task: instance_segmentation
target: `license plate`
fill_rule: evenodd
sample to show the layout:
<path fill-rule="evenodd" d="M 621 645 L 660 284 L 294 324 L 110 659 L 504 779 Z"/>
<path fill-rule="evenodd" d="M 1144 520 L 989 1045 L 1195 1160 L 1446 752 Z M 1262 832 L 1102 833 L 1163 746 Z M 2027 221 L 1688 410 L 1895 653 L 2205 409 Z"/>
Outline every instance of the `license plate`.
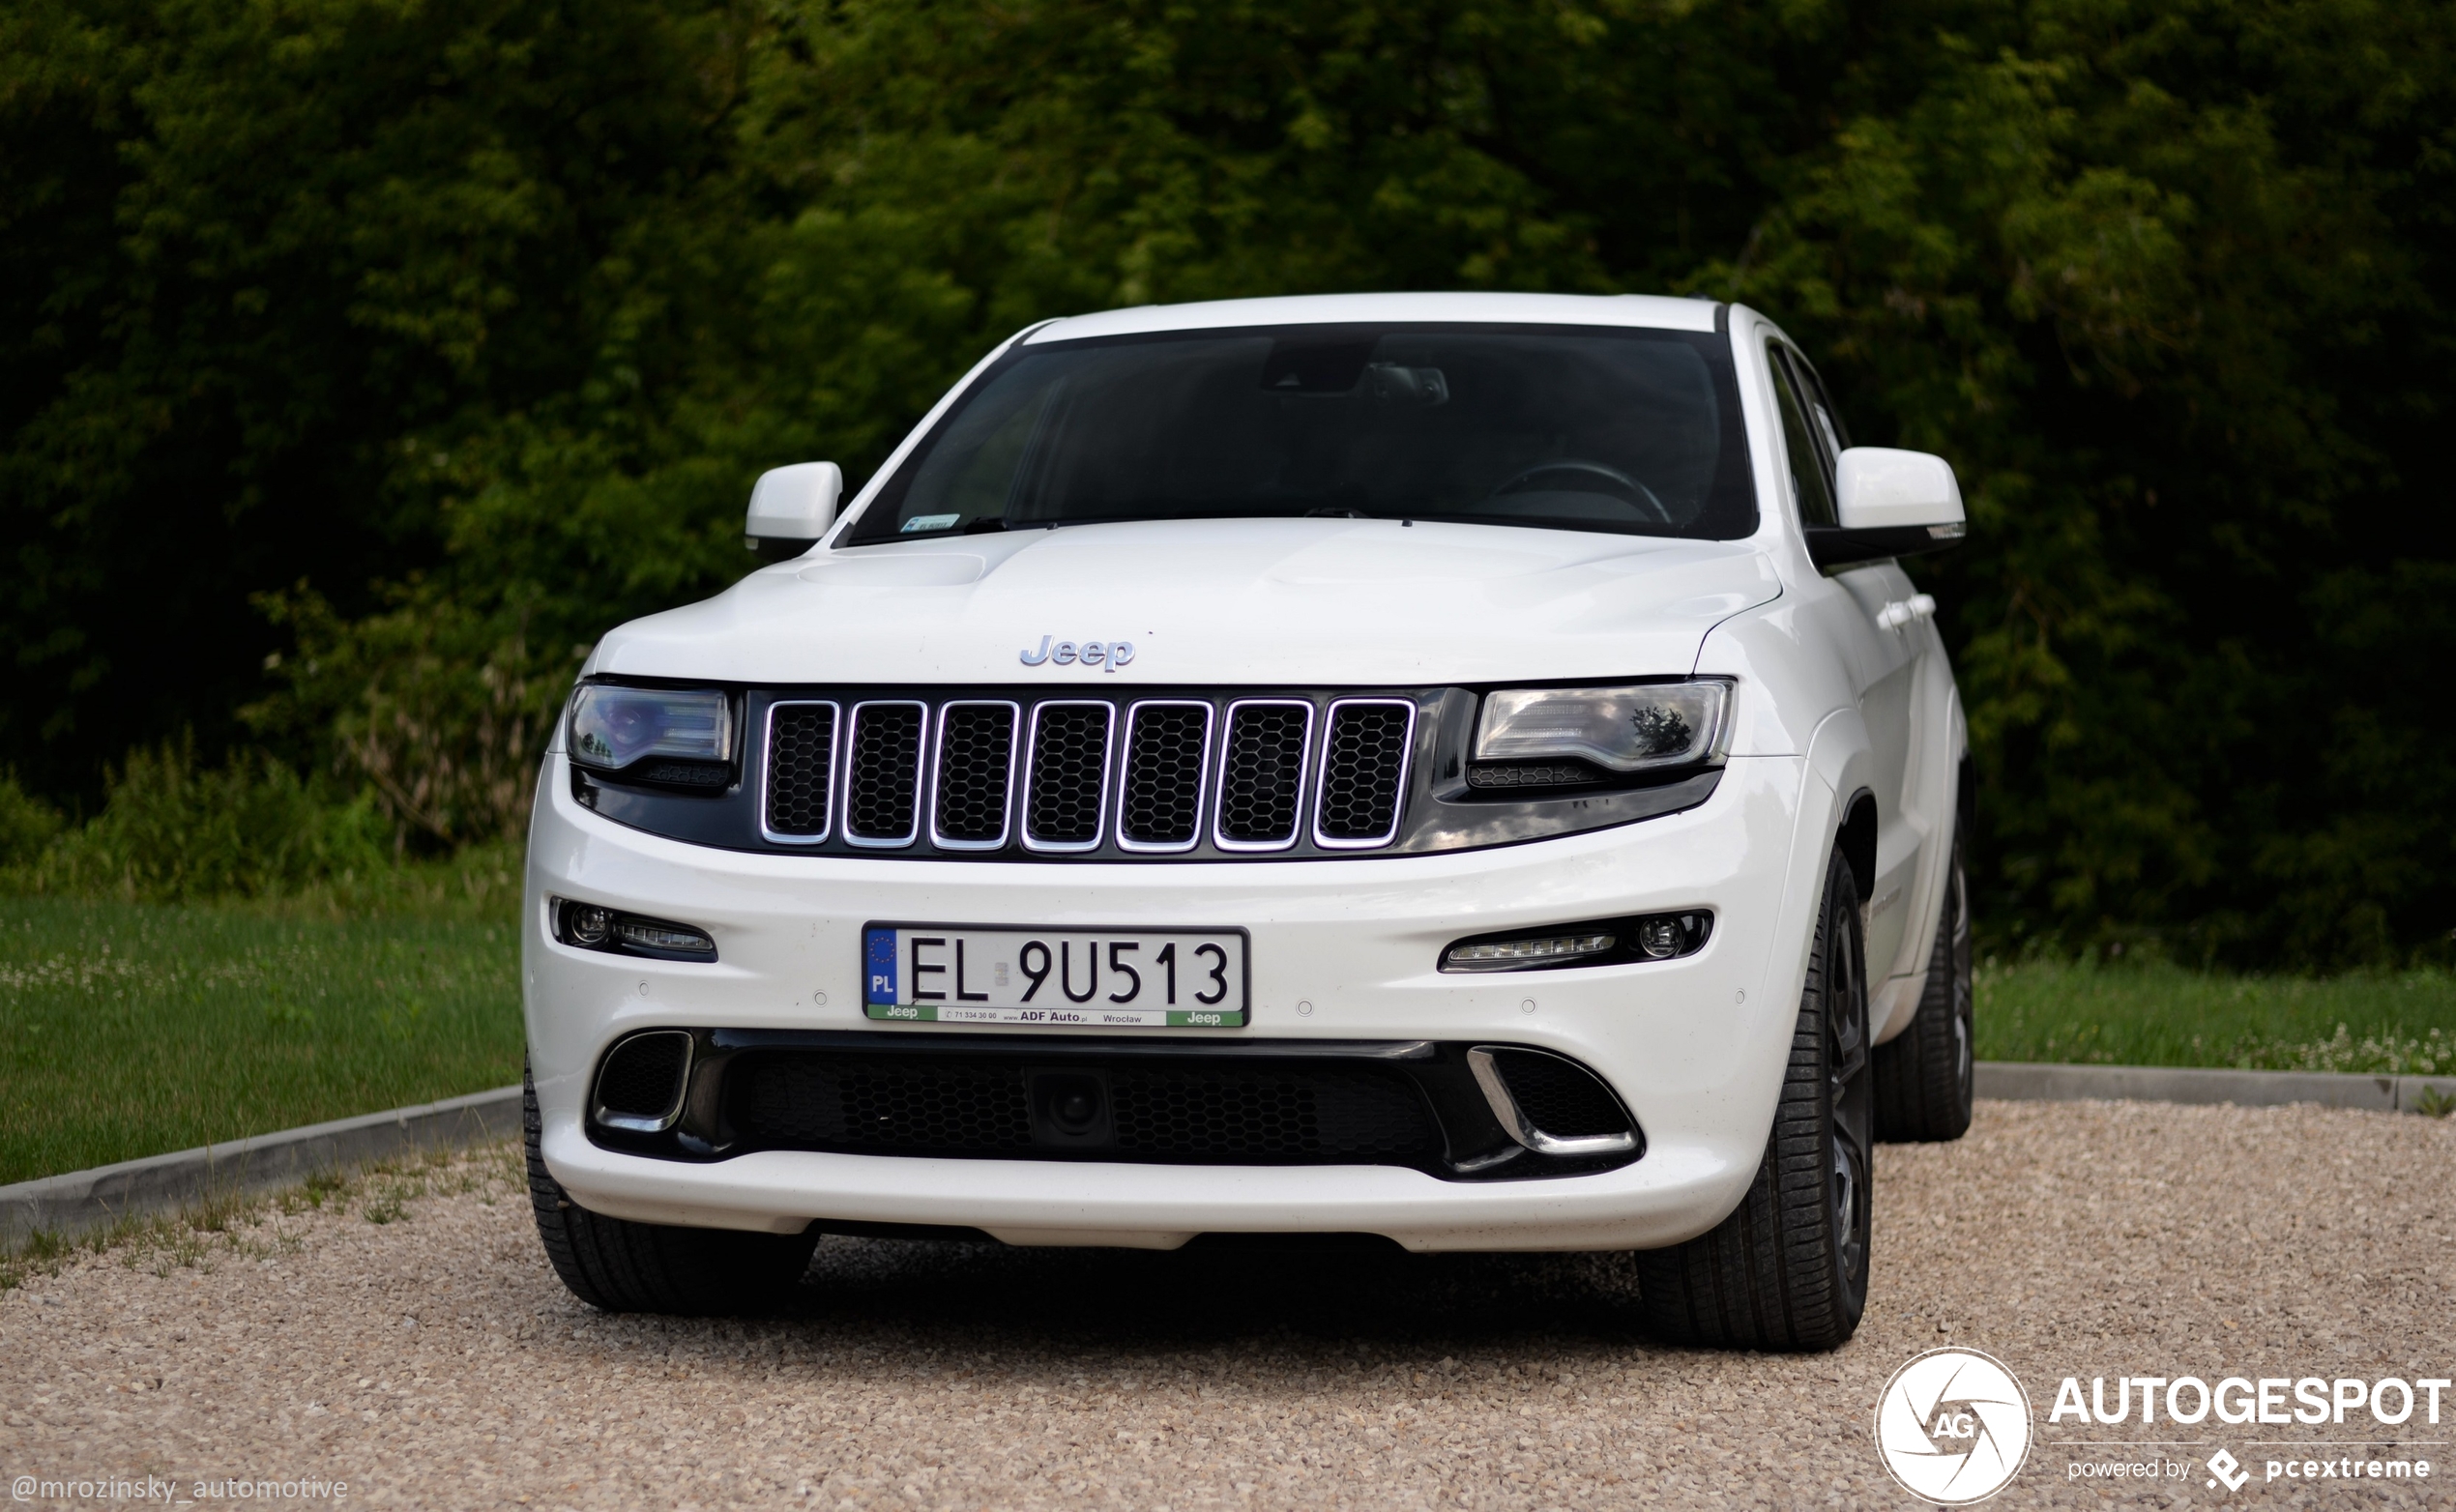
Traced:
<path fill-rule="evenodd" d="M 1242 930 L 1177 931 L 1117 930 L 1067 931 L 973 926 L 871 924 L 864 928 L 865 1013 L 872 1020 L 1096 1028 L 1242 1028 L 1247 1023 L 1246 938 Z"/>

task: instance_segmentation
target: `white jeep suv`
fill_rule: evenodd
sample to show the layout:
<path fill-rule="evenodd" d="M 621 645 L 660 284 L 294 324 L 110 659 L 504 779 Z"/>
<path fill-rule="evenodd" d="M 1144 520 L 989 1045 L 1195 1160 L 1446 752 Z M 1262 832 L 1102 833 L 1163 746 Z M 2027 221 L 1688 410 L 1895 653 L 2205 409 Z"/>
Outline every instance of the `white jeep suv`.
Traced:
<path fill-rule="evenodd" d="M 759 1305 L 797 1281 L 820 1234 L 933 1235 L 1030 1245 L 1181 1246 L 1207 1235 L 1369 1235 L 1417 1251 L 1636 1250 L 1644 1309 L 1666 1339 L 1764 1347 L 1830 1348 L 1854 1331 L 1868 1287 L 1871 1144 L 1958 1136 L 1972 1113 L 1972 990 L 1957 843 L 1970 794 L 1959 698 L 1925 596 L 1896 562 L 1960 539 L 1965 515 L 1951 468 L 1929 454 L 1851 446 L 1810 365 L 1774 326 L 1746 308 L 1696 300 L 1459 294 L 1296 298 L 1129 309 L 1037 325 L 993 351 L 933 410 L 839 516 L 834 465 L 806 462 L 759 480 L 749 534 L 795 547 L 715 598 L 623 625 L 596 647 L 543 765 L 529 845 L 525 943 L 530 1173 L 544 1247 L 572 1292 L 601 1308 L 701 1312 Z"/>

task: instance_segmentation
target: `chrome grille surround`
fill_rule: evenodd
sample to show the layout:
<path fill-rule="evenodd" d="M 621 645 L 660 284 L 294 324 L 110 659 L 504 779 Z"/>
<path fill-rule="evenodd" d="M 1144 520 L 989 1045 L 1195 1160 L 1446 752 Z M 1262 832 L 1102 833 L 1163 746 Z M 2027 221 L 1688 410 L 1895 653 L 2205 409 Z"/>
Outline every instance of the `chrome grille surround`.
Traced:
<path fill-rule="evenodd" d="M 1329 707 L 1313 808 L 1312 839 L 1317 846 L 1332 850 L 1369 850 L 1389 845 L 1396 837 L 1402 819 L 1416 736 L 1418 706 L 1411 700 L 1367 697 L 1334 699 Z M 1387 729 L 1378 737 L 1366 736 L 1358 728 L 1369 722 L 1386 725 L 1393 714 L 1397 720 L 1394 759 L 1366 760 L 1368 753 L 1343 742 L 1342 736 L 1351 732 L 1388 746 L 1390 733 Z M 1345 812 L 1357 802 L 1354 788 L 1368 783 L 1374 818 L 1387 805 L 1388 822 L 1360 828 Z M 1342 767 L 1360 764 L 1364 771 L 1343 776 Z"/>
<path fill-rule="evenodd" d="M 815 845 L 825 843 L 832 831 L 837 773 L 841 771 L 841 735 L 843 723 L 840 706 L 833 700 L 781 700 L 770 706 L 766 716 L 765 757 L 762 762 L 759 805 L 762 837 L 775 845 Z M 818 763 L 816 800 L 779 789 L 779 767 L 789 760 L 799 763 Z M 779 798 L 791 806 L 785 818 L 803 818 L 815 808 L 815 829 L 804 827 L 779 828 Z M 824 734 L 814 741 L 792 727 L 810 720 L 812 711 L 824 711 Z M 820 746 L 815 752 L 794 748 L 796 740 Z M 810 780 L 806 772 L 798 774 L 803 781 Z"/>
<path fill-rule="evenodd" d="M 957 700 L 940 706 L 936 740 L 932 742 L 929 778 L 930 842 L 937 848 L 950 851 L 994 851 L 1005 847 L 1011 831 L 1017 771 L 1020 763 L 1020 704 L 1000 700 Z M 998 762 L 993 749 L 987 762 L 958 760 L 951 774 L 947 759 L 948 745 L 953 740 L 986 739 L 994 745 L 999 739 L 997 713 L 1003 713 L 1004 761 Z M 986 826 L 950 824 L 949 809 L 950 791 L 970 809 L 995 807 L 996 825 L 985 834 L 978 832 Z M 967 835 L 950 834 L 951 829 L 971 829 L 977 832 Z M 967 791 L 975 785 L 991 791 L 974 794 Z"/>
<path fill-rule="evenodd" d="M 1121 770 L 1116 839 L 1120 849 L 1148 855 L 1190 851 L 1200 842 L 1205 801 L 1212 789 L 1214 743 L 1214 707 L 1207 701 L 1184 699 L 1153 699 L 1134 702 L 1127 710 L 1124 760 Z M 1146 751 L 1136 741 L 1146 713 L 1191 712 L 1199 714 L 1199 730 L 1195 736 L 1196 777 L 1190 788 L 1175 783 L 1175 793 L 1166 798 L 1141 792 L 1137 783 L 1156 784 L 1158 773 L 1143 770 L 1152 758 L 1166 753 Z M 1138 796 L 1184 809 L 1183 838 L 1152 835 L 1153 826 L 1143 826 L 1143 833 L 1136 834 Z"/>
<path fill-rule="evenodd" d="M 1101 846 L 1119 721 L 1116 707 L 1105 699 L 1054 699 L 1036 703 L 1032 711 L 1023 788 L 1022 842 L 1027 850 L 1051 854 L 1089 852 Z M 1072 778 L 1079 782 L 1082 762 L 1091 753 L 1080 748 L 1081 731 L 1066 728 L 1075 722 L 1069 716 L 1075 712 L 1096 712 L 1099 722 L 1099 750 L 1089 824 L 1066 826 L 1082 833 L 1041 834 L 1037 822 L 1051 818 L 1056 802 L 1069 798 L 1051 785 Z M 1081 799 L 1079 790 L 1070 795 L 1069 808 Z M 1068 743 L 1065 750 L 1051 748 L 1061 739 Z M 1059 713 L 1061 722 L 1052 726 L 1049 715 Z M 1063 763 L 1067 771 L 1050 771 Z"/>
<path fill-rule="evenodd" d="M 1222 851 L 1255 853 L 1293 848 L 1302 830 L 1306 767 L 1312 744 L 1314 704 L 1306 700 L 1264 698 L 1236 699 L 1227 706 L 1213 810 L 1213 843 Z M 1291 751 L 1286 721 L 1295 718 L 1294 771 L 1281 770 Z M 1272 806 L 1268 828 L 1253 822 L 1252 808 L 1266 804 Z M 1275 809 L 1283 804 L 1287 813 L 1282 833 Z"/>
<path fill-rule="evenodd" d="M 844 741 L 843 836 L 849 844 L 863 848 L 892 849 L 910 847 L 920 838 L 924 762 L 928 749 L 929 706 L 918 700 L 869 700 L 853 705 Z M 863 826 L 862 810 L 873 800 L 872 788 L 883 783 L 892 785 L 890 793 L 882 795 L 891 812 L 900 808 L 904 822 L 900 832 Z M 904 734 L 890 723 L 897 711 L 913 711 L 909 769 L 901 752 L 892 748 L 873 754 L 875 748 L 864 744 L 865 734 L 875 741 L 902 741 Z"/>

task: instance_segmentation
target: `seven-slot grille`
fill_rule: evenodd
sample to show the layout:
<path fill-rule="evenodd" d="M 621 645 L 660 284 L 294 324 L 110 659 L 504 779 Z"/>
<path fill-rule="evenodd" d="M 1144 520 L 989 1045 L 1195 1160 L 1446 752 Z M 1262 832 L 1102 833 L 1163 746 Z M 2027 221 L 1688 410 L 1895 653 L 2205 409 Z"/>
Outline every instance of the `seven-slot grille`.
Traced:
<path fill-rule="evenodd" d="M 1035 853 L 1185 853 L 1208 842 L 1221 853 L 1272 853 L 1294 849 L 1305 837 L 1322 850 L 1364 851 L 1390 845 L 1399 833 L 1417 728 L 1418 705 L 1404 697 L 1259 698 L 1160 697 L 1134 701 L 1055 698 L 1030 703 L 965 697 L 934 705 L 916 700 L 780 700 L 769 709 L 761 829 L 773 843 L 817 845 L 838 832 L 843 843 L 864 848 L 993 852 L 1016 843 Z"/>

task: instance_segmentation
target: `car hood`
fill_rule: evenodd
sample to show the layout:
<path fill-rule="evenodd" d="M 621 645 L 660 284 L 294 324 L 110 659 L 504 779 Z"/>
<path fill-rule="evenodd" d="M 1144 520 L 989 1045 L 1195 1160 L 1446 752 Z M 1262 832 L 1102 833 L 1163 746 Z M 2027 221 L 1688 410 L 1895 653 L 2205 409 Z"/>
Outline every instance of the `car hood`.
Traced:
<path fill-rule="evenodd" d="M 1582 532 L 1378 520 L 1305 519 L 1136 521 L 823 551 L 759 570 L 713 599 L 630 623 L 608 634 L 589 659 L 588 673 L 752 683 L 1427 685 L 1515 679 L 1681 675 L 1693 667 L 1704 634 L 1720 619 L 1779 595 L 1771 565 L 1748 543 L 1679 540 Z M 1046 640 L 1132 644 L 1125 668 L 1025 662 Z"/>

